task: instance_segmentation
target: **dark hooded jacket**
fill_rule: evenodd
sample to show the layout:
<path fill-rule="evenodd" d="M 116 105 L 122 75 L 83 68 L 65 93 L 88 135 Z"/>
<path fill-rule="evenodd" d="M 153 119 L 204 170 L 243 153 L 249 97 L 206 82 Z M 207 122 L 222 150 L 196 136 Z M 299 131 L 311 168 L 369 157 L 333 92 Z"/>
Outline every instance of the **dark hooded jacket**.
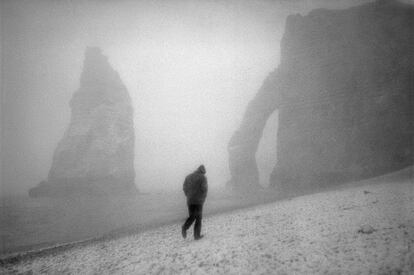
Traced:
<path fill-rule="evenodd" d="M 207 195 L 208 189 L 207 179 L 205 175 L 206 171 L 202 164 L 196 171 L 187 176 L 184 182 L 183 186 L 183 190 L 187 198 L 187 204 L 203 204 L 205 200 Z"/>

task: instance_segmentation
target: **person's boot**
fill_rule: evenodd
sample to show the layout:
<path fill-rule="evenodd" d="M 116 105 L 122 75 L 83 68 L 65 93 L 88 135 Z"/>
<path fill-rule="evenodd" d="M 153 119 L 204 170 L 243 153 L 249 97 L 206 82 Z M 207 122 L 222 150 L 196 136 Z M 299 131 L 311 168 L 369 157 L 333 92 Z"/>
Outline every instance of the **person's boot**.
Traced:
<path fill-rule="evenodd" d="M 201 235 L 199 236 L 195 236 L 194 240 L 195 238 L 195 240 L 199 240 L 203 238 L 204 236 L 205 235 Z"/>
<path fill-rule="evenodd" d="M 182 236 L 184 239 L 185 239 L 187 235 L 186 230 L 184 226 L 182 226 L 182 232 L 181 230 Z"/>

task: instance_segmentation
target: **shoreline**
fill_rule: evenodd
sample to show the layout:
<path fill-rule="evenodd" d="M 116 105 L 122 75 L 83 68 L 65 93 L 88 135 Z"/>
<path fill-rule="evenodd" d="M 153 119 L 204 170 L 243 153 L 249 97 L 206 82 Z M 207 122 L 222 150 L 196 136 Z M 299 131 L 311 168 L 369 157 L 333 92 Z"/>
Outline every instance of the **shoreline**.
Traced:
<path fill-rule="evenodd" d="M 52 254 L 58 252 L 68 250 L 74 247 L 82 247 L 90 244 L 103 242 L 109 240 L 115 240 L 130 235 L 138 234 L 164 226 L 174 224 L 185 220 L 187 212 L 183 213 L 175 211 L 173 216 L 169 220 L 168 218 L 152 223 L 132 224 L 113 229 L 101 235 L 84 239 L 60 243 L 58 242 L 45 243 L 17 247 L 8 252 L 0 253 L 0 264 L 4 264 L 21 261 L 29 258 Z M 316 194 L 334 192 L 372 185 L 377 185 L 394 179 L 398 182 L 412 181 L 412 175 L 413 167 L 409 167 L 399 171 L 374 178 L 355 182 L 351 182 L 340 185 L 322 189 L 312 193 L 307 193 L 283 197 L 274 190 L 264 189 L 253 196 L 248 197 L 244 197 L 240 194 L 233 194 L 229 196 L 233 198 L 228 205 L 212 205 L 206 209 L 204 216 L 209 217 L 220 214 L 227 214 L 233 211 L 274 203 L 278 203 L 284 201 L 299 198 L 305 196 L 311 196 Z M 214 197 L 210 203 L 215 203 L 214 199 L 220 200 L 224 197 Z M 229 194 L 223 198 L 228 199 Z"/>
<path fill-rule="evenodd" d="M 50 273 L 141 274 L 178 273 L 236 274 L 269 273 L 273 272 L 291 274 L 354 273 L 395 274 L 410 274 L 412 260 L 414 256 L 412 249 L 414 229 L 413 213 L 414 187 L 411 179 L 403 181 L 388 181 L 381 184 L 374 183 L 341 190 L 334 190 L 301 196 L 268 204 L 260 205 L 205 217 L 202 228 L 206 236 L 202 241 L 193 241 L 191 231 L 189 238 L 183 240 L 180 233 L 179 223 L 173 223 L 134 234 L 71 245 L 15 258 L 0 264 L 0 269 L 7 273 L 18 272 Z"/>

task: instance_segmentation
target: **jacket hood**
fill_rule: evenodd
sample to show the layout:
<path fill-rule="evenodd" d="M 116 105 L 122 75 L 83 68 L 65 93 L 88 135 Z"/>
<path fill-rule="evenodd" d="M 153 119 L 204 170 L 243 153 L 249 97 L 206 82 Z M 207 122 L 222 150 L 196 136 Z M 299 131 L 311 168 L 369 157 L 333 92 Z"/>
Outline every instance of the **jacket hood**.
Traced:
<path fill-rule="evenodd" d="M 205 169 L 204 165 L 200 165 L 196 171 L 198 173 L 205 174 L 206 173 L 206 169 Z"/>

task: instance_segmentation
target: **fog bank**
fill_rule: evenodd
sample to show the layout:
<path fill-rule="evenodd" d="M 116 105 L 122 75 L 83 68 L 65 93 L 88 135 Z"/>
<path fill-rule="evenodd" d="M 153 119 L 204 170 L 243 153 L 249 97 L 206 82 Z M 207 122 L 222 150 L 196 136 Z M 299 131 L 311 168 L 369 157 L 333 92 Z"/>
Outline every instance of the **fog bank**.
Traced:
<path fill-rule="evenodd" d="M 223 186 L 229 178 L 227 145 L 230 137 L 241 121 L 246 105 L 259 88 L 266 75 L 278 66 L 280 45 L 286 15 L 293 13 L 304 13 L 317 7 L 342 8 L 366 2 L 361 0 L 343 1 L 310 0 L 284 1 L 178 1 L 1 1 L 1 8 L 1 195 L 25 191 L 47 177 L 54 150 L 69 122 L 70 116 L 69 100 L 78 88 L 85 48 L 89 46 L 99 46 L 121 78 L 130 93 L 134 107 L 136 184 L 141 191 L 148 192 L 180 189 L 184 176 L 204 162 L 211 187 Z M 266 167 L 269 151 L 274 150 L 276 128 L 273 122 L 263 140 L 257 158 L 261 170 L 269 174 L 272 168 Z M 262 175 L 261 183 L 266 184 L 268 176 Z"/>

